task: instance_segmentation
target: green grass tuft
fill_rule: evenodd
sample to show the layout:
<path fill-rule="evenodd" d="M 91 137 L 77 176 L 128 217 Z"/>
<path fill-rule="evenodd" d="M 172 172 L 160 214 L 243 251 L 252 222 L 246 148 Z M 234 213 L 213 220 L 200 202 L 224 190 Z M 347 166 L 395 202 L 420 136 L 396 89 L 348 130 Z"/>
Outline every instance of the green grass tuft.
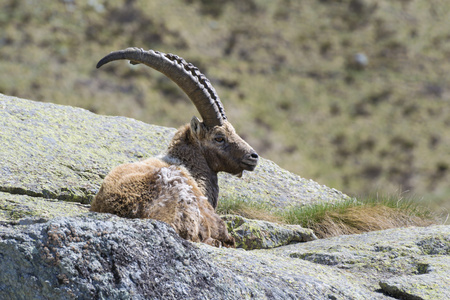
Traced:
<path fill-rule="evenodd" d="M 327 237 L 345 234 L 351 234 L 391 228 L 411 226 L 426 226 L 434 223 L 435 215 L 427 208 L 421 205 L 416 199 L 411 197 L 407 198 L 399 196 L 374 194 L 364 197 L 355 198 L 348 200 L 335 203 L 322 203 L 308 206 L 291 208 L 281 213 L 284 221 L 289 224 L 297 224 L 307 228 L 313 229 L 318 237 Z"/>
<path fill-rule="evenodd" d="M 427 208 L 421 205 L 418 200 L 412 197 L 406 197 L 391 195 L 380 195 L 376 194 L 363 197 L 355 198 L 335 203 L 322 203 L 300 207 L 292 207 L 281 210 L 276 210 L 262 203 L 255 202 L 248 199 L 227 198 L 220 201 L 217 210 L 219 214 L 236 214 L 247 218 L 264 220 L 274 222 L 299 225 L 303 227 L 312 229 L 319 238 L 323 238 L 347 234 L 354 234 L 371 231 L 410 226 L 425 226 L 433 224 L 436 216 Z"/>
<path fill-rule="evenodd" d="M 239 215 L 246 218 L 253 219 L 263 220 L 273 222 L 284 223 L 281 217 L 270 208 L 269 205 L 247 199 L 228 197 L 220 200 L 217 209 L 216 208 L 217 213 L 225 215 L 226 214 L 232 214 Z"/>

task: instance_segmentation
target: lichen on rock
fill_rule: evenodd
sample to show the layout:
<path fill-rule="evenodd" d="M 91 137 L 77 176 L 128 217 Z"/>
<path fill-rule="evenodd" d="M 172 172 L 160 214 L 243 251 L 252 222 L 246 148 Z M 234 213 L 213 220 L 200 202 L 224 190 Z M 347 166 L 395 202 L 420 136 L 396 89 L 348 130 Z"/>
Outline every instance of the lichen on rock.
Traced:
<path fill-rule="evenodd" d="M 0 124 L 2 131 L 0 138 L 1 155 L 0 160 L 0 191 L 10 193 L 77 202 L 88 204 L 97 193 L 103 179 L 112 168 L 123 163 L 136 161 L 155 156 L 164 152 L 176 129 L 146 124 L 129 118 L 105 116 L 100 116 L 83 109 L 21 99 L 0 94 Z M 349 198 L 345 194 L 284 170 L 272 162 L 262 159 L 255 172 L 246 172 L 242 178 L 219 173 L 219 184 L 222 198 L 232 193 L 234 197 L 251 197 L 278 207 L 296 204 L 301 205 L 319 201 L 333 202 Z"/>
<path fill-rule="evenodd" d="M 298 225 L 292 225 L 280 224 L 257 220 L 251 220 L 240 216 L 232 215 L 227 215 L 222 217 L 227 225 L 228 231 L 235 239 L 236 243 L 236 247 L 246 249 L 244 250 L 265 249 L 283 246 L 287 244 L 311 241 L 317 239 L 312 230 L 304 228 Z"/>

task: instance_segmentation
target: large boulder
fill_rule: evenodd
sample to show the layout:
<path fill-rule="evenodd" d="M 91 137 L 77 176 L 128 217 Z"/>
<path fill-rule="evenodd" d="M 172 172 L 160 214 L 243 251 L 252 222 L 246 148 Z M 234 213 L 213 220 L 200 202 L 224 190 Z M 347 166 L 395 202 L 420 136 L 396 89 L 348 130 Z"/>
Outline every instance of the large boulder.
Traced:
<path fill-rule="evenodd" d="M 268 250 L 247 251 L 235 249 L 217 248 L 202 244 L 196 244 L 183 240 L 165 223 L 152 220 L 125 219 L 105 214 L 87 214 L 83 216 L 56 218 L 44 223 L 32 222 L 22 225 L 0 225 L 0 299 L 249 299 L 391 299 L 388 294 L 403 299 L 446 299 L 450 297 L 449 282 L 450 226 L 397 229 L 352 236 L 346 236 L 289 245 Z"/>
<path fill-rule="evenodd" d="M 43 224 L 38 224 L 7 226 L 0 228 L 0 299 L 7 299 L 180 299 L 192 297 L 205 298 L 211 296 L 232 295 L 236 288 L 230 288 L 226 282 L 216 281 L 217 277 L 223 278 L 219 269 L 210 264 L 193 245 L 177 236 L 172 228 L 160 222 L 152 220 L 127 220 L 104 214 L 93 214 L 75 218 L 57 218 Z"/>
<path fill-rule="evenodd" d="M 89 203 L 97 192 L 104 177 L 114 166 L 154 156 L 163 153 L 174 133 L 175 129 L 151 125 L 128 118 L 103 116 L 95 114 L 83 109 L 26 100 L 7 96 L 0 94 L 0 124 L 2 131 L 0 138 L 0 191 L 37 197 Z M 282 169 L 272 162 L 262 159 L 255 172 L 246 172 L 242 179 L 225 174 L 220 174 L 221 197 L 235 197 L 245 199 L 256 199 L 261 202 L 270 203 L 280 208 L 291 205 L 301 205 L 322 201 L 334 201 L 348 198 L 341 192 L 302 178 Z"/>
<path fill-rule="evenodd" d="M 153 220 L 125 219 L 106 214 L 89 213 L 89 204 L 109 170 L 116 165 L 156 155 L 164 151 L 175 129 L 150 125 L 127 118 L 100 116 L 81 109 L 9 97 L 0 95 L 0 299 L 302 299 L 393 299 L 449 299 L 449 285 L 450 226 L 395 229 L 358 235 L 316 240 L 312 232 L 296 226 L 288 226 L 230 216 L 226 217 L 230 229 L 246 249 L 271 248 L 254 250 L 216 248 L 183 240 L 167 224 Z M 263 160 L 255 172 L 245 173 L 241 179 L 221 174 L 221 197 L 263 202 L 281 210 L 290 206 L 349 199 L 344 194 L 283 170 L 270 161 Z"/>

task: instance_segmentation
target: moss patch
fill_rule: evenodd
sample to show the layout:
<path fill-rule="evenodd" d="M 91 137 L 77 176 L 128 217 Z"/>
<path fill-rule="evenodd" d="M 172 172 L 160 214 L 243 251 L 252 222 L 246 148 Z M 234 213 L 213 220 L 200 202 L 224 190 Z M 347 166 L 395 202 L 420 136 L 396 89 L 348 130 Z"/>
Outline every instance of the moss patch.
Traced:
<path fill-rule="evenodd" d="M 43 222 L 47 221 L 56 217 L 69 217 L 82 215 L 88 213 L 89 209 L 88 206 L 77 203 L 66 202 L 61 200 L 47 199 L 40 197 L 34 197 L 23 195 L 17 195 L 1 192 L 0 193 L 0 223 L 23 223 L 36 221 Z"/>

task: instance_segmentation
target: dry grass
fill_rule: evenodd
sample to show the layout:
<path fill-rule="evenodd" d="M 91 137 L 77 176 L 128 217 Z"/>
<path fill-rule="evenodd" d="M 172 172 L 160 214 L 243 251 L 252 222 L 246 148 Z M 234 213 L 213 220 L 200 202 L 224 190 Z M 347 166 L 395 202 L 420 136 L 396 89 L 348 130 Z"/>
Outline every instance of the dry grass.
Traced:
<path fill-rule="evenodd" d="M 428 226 L 434 223 L 431 219 L 425 218 L 410 214 L 410 213 L 399 208 L 393 208 L 382 205 L 377 205 L 373 206 L 360 206 L 350 207 L 343 211 L 334 211 L 326 212 L 320 222 L 314 223 L 309 226 L 319 238 L 325 238 L 335 236 L 360 233 L 394 228 L 414 226 Z"/>
<path fill-rule="evenodd" d="M 421 205 L 417 199 L 400 195 L 392 196 L 369 195 L 358 199 L 352 199 L 335 203 L 321 203 L 300 207 L 292 207 L 279 210 L 275 210 L 260 204 L 256 204 L 248 201 L 230 200 L 226 200 L 224 205 L 228 206 L 227 211 L 250 218 L 259 219 L 288 224 L 297 224 L 303 227 L 312 229 L 318 238 L 324 238 L 342 235 L 353 234 L 359 234 L 365 232 L 412 226 L 428 226 L 437 223 L 437 215 L 425 207 Z"/>

